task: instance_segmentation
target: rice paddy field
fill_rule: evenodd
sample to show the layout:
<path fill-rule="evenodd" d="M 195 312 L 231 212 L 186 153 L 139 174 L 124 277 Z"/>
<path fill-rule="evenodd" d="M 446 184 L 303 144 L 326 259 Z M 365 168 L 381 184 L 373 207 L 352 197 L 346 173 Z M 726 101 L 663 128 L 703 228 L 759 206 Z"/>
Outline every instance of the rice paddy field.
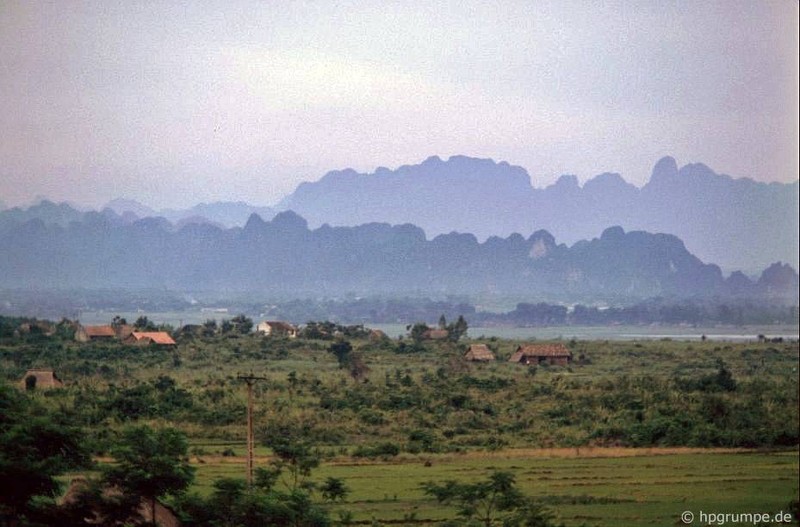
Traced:
<path fill-rule="evenodd" d="M 324 463 L 315 471 L 313 479 L 320 482 L 328 477 L 341 478 L 351 490 L 345 502 L 331 506 L 334 518 L 337 510 L 351 510 L 356 522 L 366 524 L 414 525 L 439 522 L 455 516 L 455 509 L 439 504 L 420 489 L 422 482 L 453 479 L 465 482 L 478 481 L 497 469 L 513 473 L 521 490 L 552 510 L 560 521 L 569 526 L 644 526 L 680 524 L 680 516 L 684 511 L 712 513 L 776 513 L 788 510 L 788 503 L 798 495 L 798 454 L 797 450 L 769 452 L 739 449 L 646 448 L 556 448 L 552 449 L 510 449 L 497 452 L 473 452 L 455 455 L 399 456 L 391 461 L 355 462 L 351 459 L 335 458 Z M 212 480 L 222 477 L 244 477 L 245 457 L 224 457 L 209 455 L 194 458 L 198 471 L 194 492 L 209 493 Z M 267 463 L 266 451 L 259 451 L 255 466 Z M 203 448 L 212 451 L 222 445 L 205 444 Z"/>

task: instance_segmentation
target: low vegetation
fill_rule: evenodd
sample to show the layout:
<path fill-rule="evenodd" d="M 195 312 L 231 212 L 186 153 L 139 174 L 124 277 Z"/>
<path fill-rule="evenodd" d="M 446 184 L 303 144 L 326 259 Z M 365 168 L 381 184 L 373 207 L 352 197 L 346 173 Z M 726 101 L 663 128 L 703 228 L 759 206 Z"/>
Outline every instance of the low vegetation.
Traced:
<path fill-rule="evenodd" d="M 568 366 L 512 364 L 506 361 L 520 342 L 495 339 L 468 341 L 411 339 L 393 340 L 358 329 L 335 330 L 333 338 L 320 322 L 311 338 L 267 338 L 237 330 L 212 334 L 176 334 L 178 345 L 171 348 L 127 346 L 118 342 L 75 343 L 65 325 L 52 332 L 0 333 L 0 365 L 7 384 L 18 384 L 28 368 L 53 368 L 65 383 L 63 388 L 20 391 L 3 387 L 4 404 L 34 405 L 53 422 L 80 431 L 82 452 L 104 459 L 122 456 L 134 430 L 173 430 L 188 440 L 186 453 L 199 474 L 187 495 L 175 494 L 172 502 L 193 525 L 257 525 L 267 514 L 284 515 L 288 525 L 323 525 L 382 518 L 414 522 L 412 511 L 388 517 L 371 505 L 354 497 L 360 488 L 328 467 L 346 463 L 374 466 L 452 462 L 500 453 L 536 449 L 659 448 L 674 447 L 796 450 L 798 443 L 798 343 L 759 341 L 743 343 L 652 341 L 643 342 L 563 341 L 574 357 Z M 520 469 L 487 466 L 474 478 L 415 478 L 416 504 L 441 502 L 444 513 L 427 517 L 438 521 L 477 522 L 487 525 L 549 525 L 558 523 L 542 505 L 556 513 L 576 499 L 597 503 L 615 496 L 559 497 L 530 501 L 529 483 L 516 484 Z M 223 459 L 241 462 L 245 437 L 246 389 L 236 375 L 253 372 L 268 379 L 254 386 L 258 468 L 255 488 L 248 489 Z M 484 342 L 499 360 L 485 364 L 467 363 L 462 357 L 468 343 Z M 492 515 L 465 507 L 467 500 L 497 493 Z M 87 464 L 78 456 L 73 467 L 58 467 L 50 476 Z M 227 502 L 227 522 L 208 511 L 220 511 Z M 288 502 L 309 516 L 301 517 L 285 508 Z M 107 480 L 124 489 L 123 476 Z M 504 499 L 513 496 L 514 507 L 506 508 Z M 137 492 L 150 500 L 161 494 Z M 52 489 L 44 487 L 37 494 L 52 495 Z M 212 475 L 205 467 L 221 467 Z M 12 327 L 7 318 L 0 327 Z"/>

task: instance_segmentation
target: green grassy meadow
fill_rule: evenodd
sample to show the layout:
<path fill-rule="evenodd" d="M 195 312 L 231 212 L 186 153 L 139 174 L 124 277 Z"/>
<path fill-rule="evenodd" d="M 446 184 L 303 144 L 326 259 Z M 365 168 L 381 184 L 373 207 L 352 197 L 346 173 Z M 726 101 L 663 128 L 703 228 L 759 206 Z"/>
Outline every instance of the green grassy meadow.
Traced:
<path fill-rule="evenodd" d="M 420 490 L 421 482 L 453 479 L 470 482 L 480 480 L 496 469 L 512 472 L 522 490 L 553 510 L 565 525 L 627 526 L 673 525 L 683 511 L 721 513 L 786 511 L 789 501 L 798 494 L 798 452 L 728 452 L 697 449 L 607 449 L 562 449 L 548 452 L 514 449 L 491 453 L 469 453 L 454 455 L 403 456 L 399 459 L 366 463 L 343 459 L 335 459 L 325 463 L 315 472 L 313 480 L 321 481 L 330 476 L 343 479 L 352 491 L 345 502 L 331 507 L 332 511 L 344 509 L 353 512 L 356 521 L 412 525 L 453 518 L 455 510 L 437 503 Z M 202 494 L 210 491 L 211 480 L 221 477 L 243 477 L 244 458 L 202 458 L 197 462 L 198 478 L 194 490 Z M 256 463 L 266 463 L 266 457 L 260 457 Z"/>

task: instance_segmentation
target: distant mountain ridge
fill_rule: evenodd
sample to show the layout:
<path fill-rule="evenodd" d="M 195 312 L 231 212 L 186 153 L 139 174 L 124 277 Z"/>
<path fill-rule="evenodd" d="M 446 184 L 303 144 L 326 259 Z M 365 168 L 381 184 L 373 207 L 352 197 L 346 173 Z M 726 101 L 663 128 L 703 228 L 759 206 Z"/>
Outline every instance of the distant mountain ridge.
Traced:
<path fill-rule="evenodd" d="M 203 203 L 187 209 L 155 210 L 135 201 L 122 199 L 111 200 L 100 213 L 115 221 L 131 223 L 146 217 L 164 217 L 178 229 L 189 224 L 203 223 L 222 227 L 243 226 L 252 213 L 269 220 L 280 210 L 294 210 L 307 219 L 312 227 L 324 225 L 352 226 L 375 222 L 418 225 L 431 235 L 469 231 L 479 239 L 545 229 L 567 244 L 592 237 L 613 224 L 629 230 L 672 233 L 682 239 L 690 251 L 704 261 L 720 264 L 725 270 L 742 269 L 752 276 L 774 261 L 785 261 L 797 268 L 800 264 L 799 184 L 762 183 L 717 174 L 703 164 L 692 164 L 679 168 L 674 158 L 665 157 L 655 165 L 650 180 L 640 188 L 626 182 L 618 173 L 603 173 L 580 185 L 576 176 L 565 175 L 545 188 L 533 188 L 525 168 L 487 159 L 454 156 L 446 161 L 434 156 L 417 165 L 407 165 L 394 170 L 381 167 L 371 174 L 361 174 L 351 169 L 329 172 L 318 181 L 302 183 L 276 207 L 260 207 L 241 202 Z M 0 211 L 0 223 L 12 221 L 16 223 L 34 218 L 64 226 L 88 213 L 64 205 L 45 201 L 29 209 L 15 208 Z"/>
<path fill-rule="evenodd" d="M 21 223 L 34 219 L 40 219 L 46 224 L 57 224 L 65 227 L 74 221 L 80 221 L 88 214 L 101 214 L 114 222 L 130 223 L 147 218 L 163 218 L 179 229 L 187 224 L 202 223 L 225 227 L 243 226 L 253 213 L 269 219 L 277 213 L 270 207 L 255 206 L 242 202 L 226 202 L 202 203 L 187 209 L 164 209 L 157 211 L 135 200 L 118 198 L 109 202 L 99 211 L 85 211 L 67 203 L 55 203 L 43 198 L 36 204 L 26 208 L 18 207 L 7 209 L 0 208 L 0 229 L 5 224 Z"/>
<path fill-rule="evenodd" d="M 558 243 L 548 231 L 539 230 L 526 238 L 517 233 L 504 238 L 493 236 L 481 244 L 473 234 L 448 233 L 428 240 L 423 230 L 413 225 L 366 224 L 355 227 L 322 227 L 310 230 L 305 219 L 292 212 L 282 212 L 268 222 L 253 213 L 243 227 L 223 228 L 205 223 L 194 223 L 178 228 L 163 218 L 147 218 L 130 222 L 108 209 L 101 213 L 89 212 L 65 225 L 36 218 L 20 222 L 8 221 L 0 212 L 0 288 L 48 289 L 55 288 L 246 292 L 296 298 L 315 298 L 348 295 L 522 295 L 539 300 L 624 301 L 651 297 L 755 296 L 797 301 L 797 272 L 786 264 L 774 264 L 755 282 L 738 272 L 725 279 L 718 266 L 704 263 L 687 251 L 681 240 L 672 235 L 625 231 L 619 227 L 606 228 L 600 237 L 569 246 Z"/>
<path fill-rule="evenodd" d="M 118 198 L 106 204 L 104 208 L 109 208 L 118 214 L 133 213 L 139 218 L 152 217 L 162 217 L 175 224 L 194 223 L 212 223 L 227 227 L 242 226 L 253 213 L 265 218 L 271 218 L 277 213 L 271 207 L 255 206 L 242 201 L 228 202 L 201 203 L 187 209 L 164 209 L 157 211 L 136 201 Z"/>
<path fill-rule="evenodd" d="M 658 161 L 647 184 L 640 188 L 626 182 L 619 174 L 607 173 L 594 177 L 581 186 L 575 176 L 563 175 L 553 184 L 541 189 L 532 187 L 526 169 L 503 162 L 455 155 L 446 161 L 434 156 L 417 165 L 406 165 L 394 171 L 381 167 L 371 174 L 361 174 L 349 169 L 330 172 L 316 182 L 303 183 L 275 208 L 294 211 L 308 219 L 311 225 L 358 225 L 371 222 L 414 223 L 432 235 L 456 231 L 474 233 L 479 239 L 545 229 L 568 244 L 589 238 L 612 224 L 626 229 L 670 233 L 680 237 L 691 251 L 703 260 L 715 262 L 728 269 L 757 270 L 776 260 L 786 261 L 797 267 L 799 254 L 798 184 L 763 183 L 717 174 L 703 164 L 690 164 L 679 168 L 674 158 L 666 157 Z"/>

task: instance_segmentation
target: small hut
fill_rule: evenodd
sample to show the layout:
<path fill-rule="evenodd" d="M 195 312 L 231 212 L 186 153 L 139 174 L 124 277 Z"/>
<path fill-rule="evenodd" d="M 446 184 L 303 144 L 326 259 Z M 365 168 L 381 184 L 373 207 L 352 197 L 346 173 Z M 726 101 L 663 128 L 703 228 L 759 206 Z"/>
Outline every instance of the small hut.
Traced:
<path fill-rule="evenodd" d="M 124 340 L 124 343 L 129 344 L 141 345 L 174 346 L 177 344 L 167 332 L 134 332 Z"/>
<path fill-rule="evenodd" d="M 112 340 L 117 338 L 117 333 L 111 325 L 98 325 L 92 326 L 86 325 L 88 326 L 80 326 L 75 333 L 75 340 L 81 342 L 108 340 Z"/>
<path fill-rule="evenodd" d="M 448 338 L 449 334 L 448 330 L 444 329 L 427 329 L 423 334 L 423 338 L 427 340 L 443 340 Z"/>
<path fill-rule="evenodd" d="M 371 329 L 369 333 L 369 338 L 370 342 L 381 342 L 386 340 L 390 337 L 383 331 L 378 329 Z"/>
<path fill-rule="evenodd" d="M 265 336 L 275 336 L 292 338 L 296 338 L 298 335 L 298 328 L 288 322 L 280 321 L 265 321 L 260 322 L 256 327 L 256 332 L 264 335 Z"/>
<path fill-rule="evenodd" d="M 29 369 L 19 383 L 19 387 L 24 390 L 58 388 L 63 387 L 63 382 L 60 380 L 52 369 Z"/>
<path fill-rule="evenodd" d="M 476 362 L 488 362 L 496 360 L 495 356 L 489 348 L 484 344 L 472 344 L 466 352 L 464 356 L 465 360 Z"/>
<path fill-rule="evenodd" d="M 514 354 L 510 357 L 509 362 L 518 363 L 526 365 L 533 364 L 549 364 L 565 366 L 572 360 L 572 353 L 562 344 L 527 344 L 519 346 Z"/>

